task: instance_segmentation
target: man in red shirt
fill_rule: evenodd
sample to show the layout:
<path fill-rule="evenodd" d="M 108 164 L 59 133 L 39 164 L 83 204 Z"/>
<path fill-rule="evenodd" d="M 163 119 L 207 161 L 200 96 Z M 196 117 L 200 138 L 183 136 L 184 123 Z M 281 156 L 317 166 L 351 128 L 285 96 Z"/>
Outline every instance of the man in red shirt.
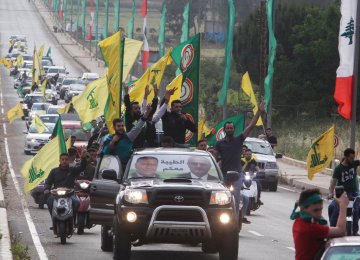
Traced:
<path fill-rule="evenodd" d="M 295 260 L 313 260 L 321 257 L 321 252 L 324 246 L 325 239 L 329 237 L 337 237 L 344 236 L 346 232 L 346 209 L 349 201 L 345 192 L 339 199 L 336 199 L 340 209 L 339 218 L 338 218 L 336 227 L 329 227 L 326 220 L 322 217 L 323 203 L 319 189 L 308 189 L 310 190 L 305 190 L 301 193 L 298 201 L 295 205 L 295 207 L 291 215 L 291 219 L 295 220 L 293 226 L 293 236 L 295 247 Z M 300 207 L 300 211 L 295 211 L 298 206 Z"/>

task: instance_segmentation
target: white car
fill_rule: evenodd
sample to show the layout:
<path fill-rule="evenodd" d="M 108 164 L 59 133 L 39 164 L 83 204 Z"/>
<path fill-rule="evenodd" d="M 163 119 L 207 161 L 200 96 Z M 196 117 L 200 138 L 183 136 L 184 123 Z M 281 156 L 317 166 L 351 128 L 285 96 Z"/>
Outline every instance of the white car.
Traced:
<path fill-rule="evenodd" d="M 83 74 L 81 79 L 87 81 L 88 83 L 97 79 L 100 77 L 98 73 L 94 73 L 87 72 L 83 73 Z"/>
<path fill-rule="evenodd" d="M 354 259 L 359 259 L 360 251 L 360 237 L 358 236 L 347 236 L 345 237 L 333 238 L 329 240 L 326 244 L 325 248 L 325 252 L 321 258 L 321 260 L 342 259 L 350 259 L 350 260 Z"/>
<path fill-rule="evenodd" d="M 45 115 L 40 115 L 39 118 L 46 124 L 44 125 L 51 124 L 56 124 L 57 121 L 59 116 L 58 114 L 43 114 Z"/>
<path fill-rule="evenodd" d="M 57 74 L 59 74 L 59 77 L 67 77 L 65 76 L 69 73 L 66 70 L 66 68 L 58 66 L 50 66 L 52 67 L 48 67 L 47 74 L 47 78 L 50 78 L 56 75 Z"/>
<path fill-rule="evenodd" d="M 46 114 L 47 108 L 48 110 L 49 104 L 47 103 L 34 103 L 32 106 L 30 112 L 29 110 L 28 121 L 28 125 L 30 125 L 32 120 L 34 119 L 35 115 L 42 115 Z"/>
<path fill-rule="evenodd" d="M 47 114 L 58 115 L 59 113 L 58 114 L 58 109 L 63 109 L 65 107 L 65 103 L 64 105 L 51 105 L 48 107 Z"/>
<path fill-rule="evenodd" d="M 48 129 L 47 129 L 42 133 L 40 135 L 34 125 L 30 125 L 28 132 L 25 139 L 24 152 L 26 154 L 35 154 L 40 150 L 42 146 L 49 142 L 53 129 L 55 125 L 56 124 L 51 123 L 45 124 L 46 125 Z"/>
<path fill-rule="evenodd" d="M 86 86 L 87 85 L 81 84 L 71 84 L 68 89 L 65 93 L 64 99 L 66 103 L 69 103 L 71 101 L 73 97 L 79 95 L 85 90 Z"/>
<path fill-rule="evenodd" d="M 255 178 L 260 181 L 263 186 L 268 187 L 270 191 L 277 191 L 277 188 L 279 176 L 279 169 L 277 163 L 276 158 L 280 158 L 283 156 L 280 154 L 276 154 L 273 150 L 269 142 L 263 139 L 247 137 L 244 143 L 249 149 L 251 149 L 260 169 Z"/>

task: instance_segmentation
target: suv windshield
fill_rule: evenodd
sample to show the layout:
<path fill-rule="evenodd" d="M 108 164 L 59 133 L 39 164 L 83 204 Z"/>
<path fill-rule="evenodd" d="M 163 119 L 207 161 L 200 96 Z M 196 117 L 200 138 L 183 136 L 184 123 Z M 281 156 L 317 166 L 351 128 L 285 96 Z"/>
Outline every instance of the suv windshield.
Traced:
<path fill-rule="evenodd" d="M 47 105 L 45 104 L 35 104 L 37 103 L 33 104 L 32 108 L 30 109 L 33 111 L 38 111 L 42 110 L 46 111 L 47 109 Z"/>
<path fill-rule="evenodd" d="M 152 155 L 133 155 L 127 177 L 128 179 L 135 178 L 158 178 L 162 179 L 177 178 L 197 179 L 208 180 L 219 180 L 218 172 L 215 165 L 210 156 L 206 155 L 178 154 L 176 155 L 162 154 L 156 154 Z"/>
<path fill-rule="evenodd" d="M 52 126 L 47 126 L 47 130 L 46 128 L 44 132 L 43 133 L 43 134 L 47 134 L 52 133 L 54 127 Z M 28 132 L 31 133 L 38 133 L 38 132 L 35 126 L 33 125 L 31 125 Z"/>
<path fill-rule="evenodd" d="M 47 111 L 47 114 L 59 114 L 58 109 L 60 109 L 65 108 L 60 106 L 58 107 L 49 107 Z"/>
<path fill-rule="evenodd" d="M 272 149 L 270 144 L 269 143 L 259 142 L 249 142 L 245 141 L 244 144 L 245 145 L 250 149 L 251 149 L 253 153 L 269 155 L 274 155 L 274 153 Z"/>
<path fill-rule="evenodd" d="M 41 115 L 40 118 L 44 123 L 56 123 L 58 118 L 58 116 L 51 116 Z"/>

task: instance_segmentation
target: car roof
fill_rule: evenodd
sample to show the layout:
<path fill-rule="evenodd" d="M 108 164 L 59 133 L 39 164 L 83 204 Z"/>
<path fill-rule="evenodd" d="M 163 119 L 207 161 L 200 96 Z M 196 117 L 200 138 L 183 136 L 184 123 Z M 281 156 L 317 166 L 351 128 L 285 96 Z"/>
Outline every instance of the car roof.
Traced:
<path fill-rule="evenodd" d="M 209 157 L 209 153 L 205 151 L 199 150 L 192 148 L 164 148 L 161 147 L 157 148 L 147 148 L 139 150 L 134 151 L 134 155 L 147 155 L 160 154 L 179 155 L 208 155 Z"/>
<path fill-rule="evenodd" d="M 264 143 L 268 143 L 268 141 L 263 139 L 251 137 L 247 137 L 245 140 L 245 142 L 253 142 Z"/>
<path fill-rule="evenodd" d="M 65 67 L 57 66 L 50 66 L 49 69 L 65 69 Z"/>
<path fill-rule="evenodd" d="M 59 117 L 59 115 L 57 114 L 42 114 L 44 115 L 40 115 L 40 117 Z"/>
<path fill-rule="evenodd" d="M 63 108 L 66 106 L 64 105 L 51 105 L 50 104 L 49 109 L 52 108 Z"/>
<path fill-rule="evenodd" d="M 37 102 L 32 104 L 34 105 L 32 106 L 37 105 L 49 105 L 49 103 L 43 102 Z"/>
<path fill-rule="evenodd" d="M 329 241 L 329 245 L 330 247 L 339 246 L 345 246 L 356 245 L 360 245 L 360 237 L 358 236 L 348 236 L 344 237 L 334 238 Z"/>
<path fill-rule="evenodd" d="M 82 129 L 81 121 L 62 121 L 62 125 L 64 129 L 65 129 L 71 128 Z"/>
<path fill-rule="evenodd" d="M 29 97 L 35 96 L 39 96 L 43 97 L 43 96 L 40 92 L 39 94 L 35 93 L 30 93 L 32 94 L 28 94 L 25 96 L 31 96 Z"/>

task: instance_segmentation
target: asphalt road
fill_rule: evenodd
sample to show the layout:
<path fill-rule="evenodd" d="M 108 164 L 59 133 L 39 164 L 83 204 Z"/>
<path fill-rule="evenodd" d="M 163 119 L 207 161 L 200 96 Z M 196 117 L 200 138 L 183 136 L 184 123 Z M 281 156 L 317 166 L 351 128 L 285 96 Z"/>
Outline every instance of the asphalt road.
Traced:
<path fill-rule="evenodd" d="M 13 180 L 9 174 L 7 184 L 4 188 L 7 201 L 10 226 L 13 234 L 19 234 L 21 243 L 28 246 L 31 259 L 40 259 L 37 249 L 43 247 L 47 256 L 41 259 L 74 259 L 78 258 L 87 259 L 111 259 L 112 254 L 102 252 L 100 248 L 100 239 L 99 226 L 87 231 L 82 236 L 74 235 L 66 245 L 61 245 L 59 239 L 54 238 L 52 233 L 49 229 L 50 225 L 50 219 L 47 209 L 40 210 L 29 195 L 25 195 L 25 197 L 31 218 L 35 225 L 36 230 L 31 236 L 21 203 L 21 197 L 16 190 Z M 263 193 L 264 206 L 257 211 L 249 218 L 253 223 L 249 225 L 244 225 L 240 235 L 239 259 L 293 259 L 294 255 L 291 231 L 292 222 L 288 219 L 294 203 L 298 196 L 298 193 L 280 188 L 277 193 L 267 192 Z M 71 75 L 76 76 L 81 75 L 82 70 L 61 48 L 55 41 L 50 32 L 47 31 L 33 5 L 26 0 L 1 0 L 0 11 L 0 32 L 1 56 L 6 54 L 8 47 L 7 38 L 13 34 L 27 35 L 29 46 L 29 52 L 32 53 L 34 42 L 38 47 L 43 43 L 52 48 L 52 56 L 56 65 L 65 65 Z M 208 255 L 201 253 L 201 247 L 155 244 L 136 248 L 133 251 L 133 259 L 169 259 L 206 260 L 217 259 L 217 255 Z M 31 157 L 24 154 L 23 149 L 25 135 L 21 132 L 25 129 L 25 122 L 17 120 L 12 124 L 6 123 L 6 134 L 3 127 L 0 128 L 2 151 L 0 155 L 0 162 L 7 162 L 4 153 L 4 136 L 8 141 L 8 148 L 10 152 L 10 157 L 16 178 L 21 188 L 23 187 L 23 179 L 20 170 L 24 162 Z M 6 69 L 1 68 L 0 85 L 3 97 L 3 104 L 4 112 L 1 117 L 1 123 L 6 122 L 6 111 L 15 105 L 19 100 L 13 87 L 13 80 Z M 41 245 L 35 246 L 32 237 L 40 237 Z"/>

